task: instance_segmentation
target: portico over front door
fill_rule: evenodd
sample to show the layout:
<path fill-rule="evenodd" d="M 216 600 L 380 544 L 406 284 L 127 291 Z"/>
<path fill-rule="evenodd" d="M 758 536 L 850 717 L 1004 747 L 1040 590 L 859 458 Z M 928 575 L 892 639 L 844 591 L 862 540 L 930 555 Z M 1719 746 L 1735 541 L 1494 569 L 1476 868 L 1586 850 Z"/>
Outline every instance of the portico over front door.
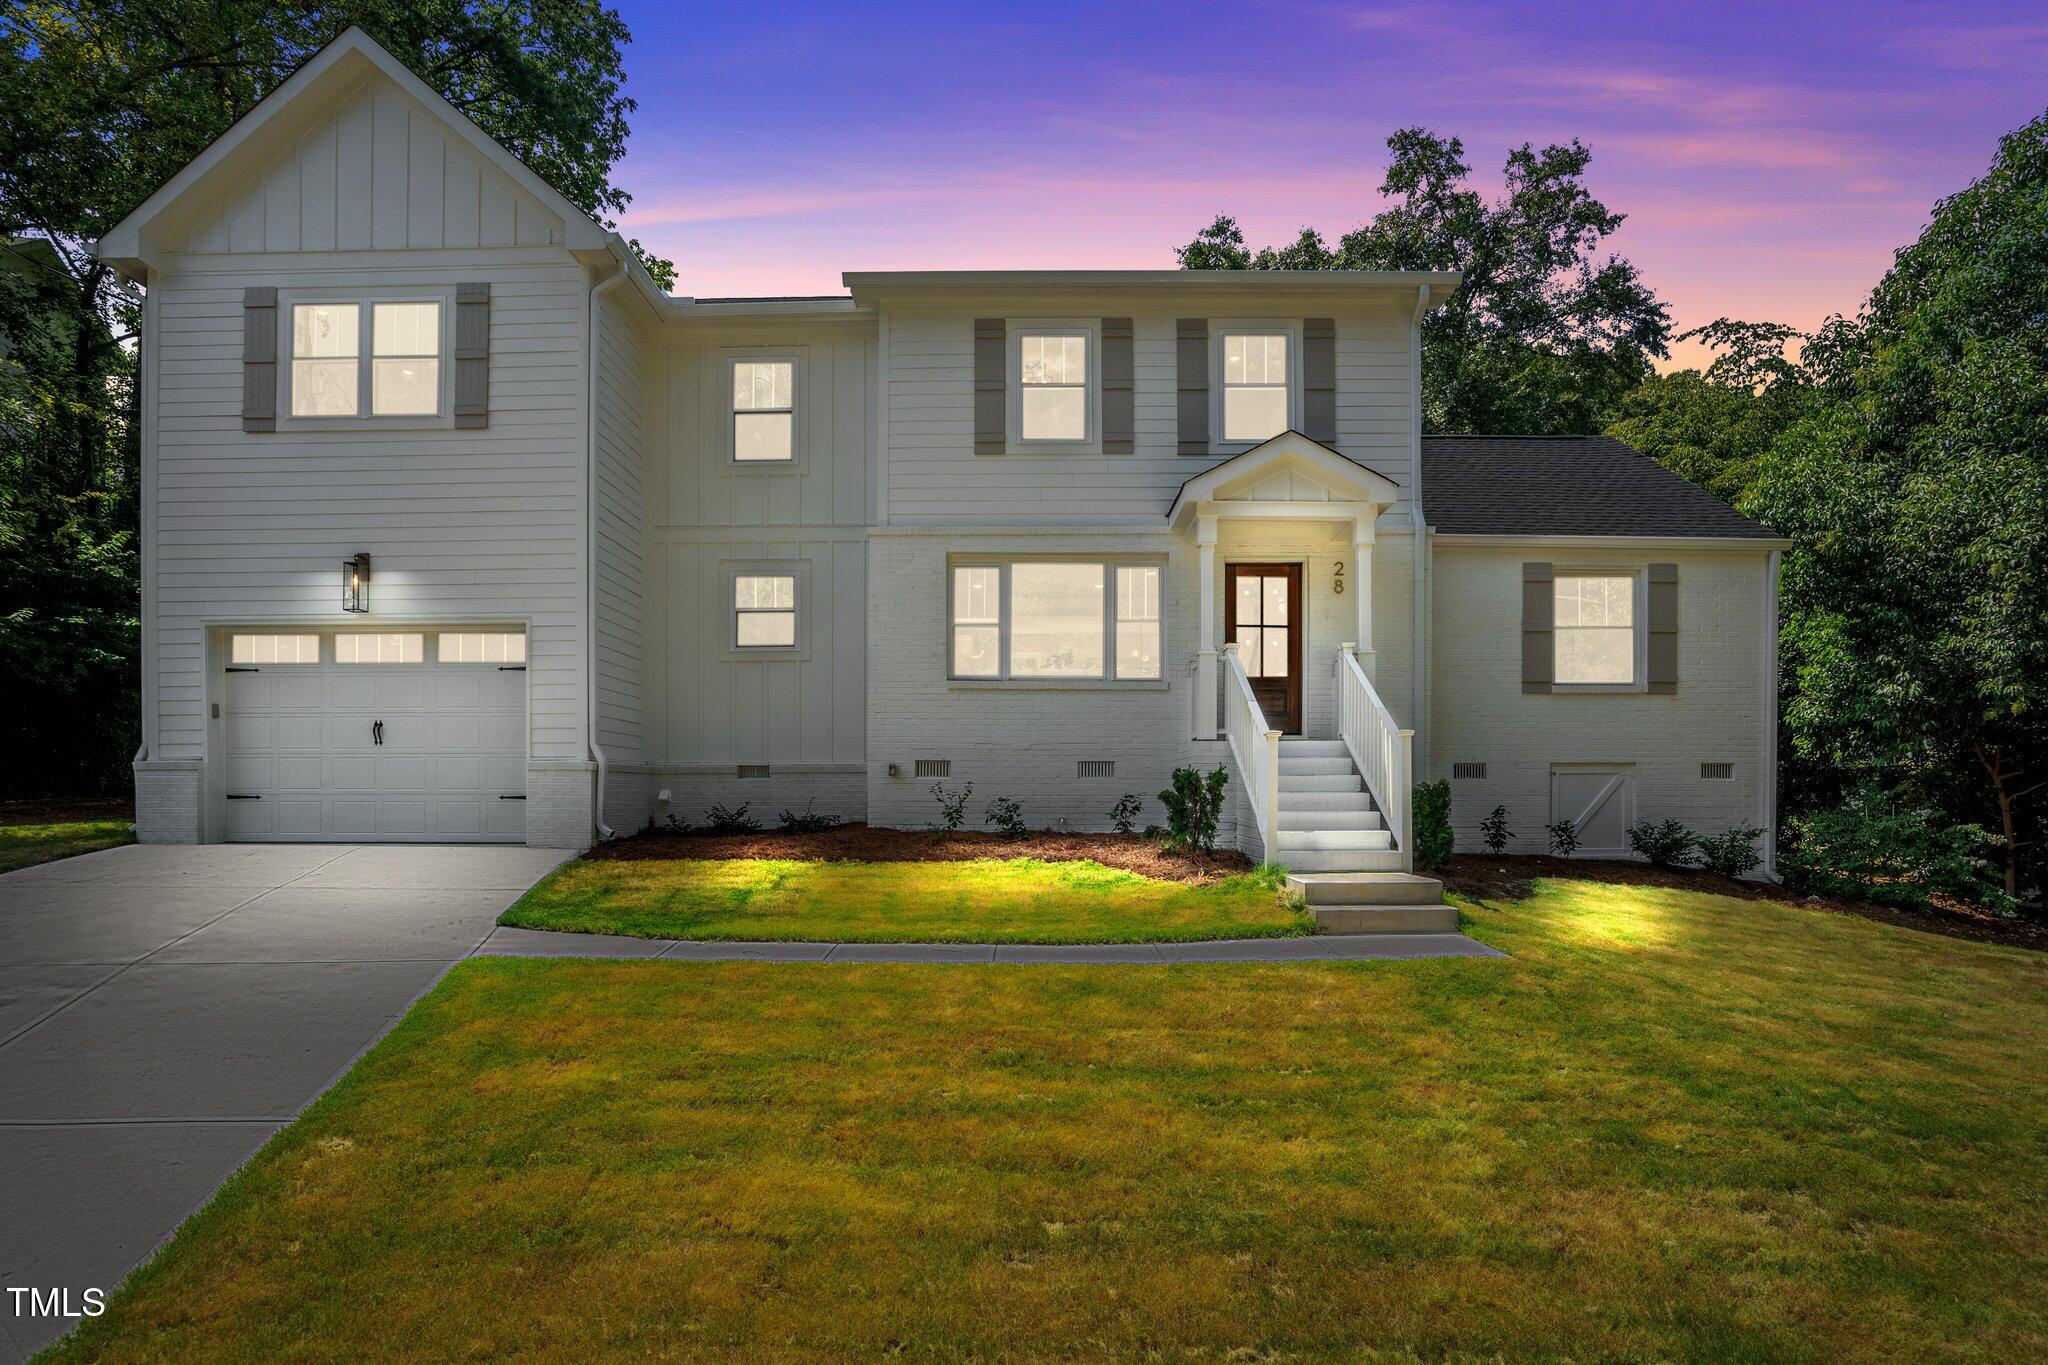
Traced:
<path fill-rule="evenodd" d="M 1301 564 L 1231 563 L 1226 565 L 1225 602 L 1225 639 L 1239 644 L 1239 658 L 1268 724 L 1286 734 L 1302 732 L 1302 672 L 1303 650 L 1302 570 Z"/>

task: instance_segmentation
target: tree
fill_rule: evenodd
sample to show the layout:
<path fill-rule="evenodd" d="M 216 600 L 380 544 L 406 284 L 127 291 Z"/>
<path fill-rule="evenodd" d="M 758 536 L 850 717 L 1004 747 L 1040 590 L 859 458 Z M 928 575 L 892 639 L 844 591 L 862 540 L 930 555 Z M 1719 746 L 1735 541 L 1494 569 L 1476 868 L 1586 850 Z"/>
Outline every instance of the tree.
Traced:
<path fill-rule="evenodd" d="M 90 256 L 88 246 L 349 23 L 358 23 L 579 207 L 606 223 L 629 202 L 609 176 L 624 147 L 632 101 L 621 94 L 624 23 L 599 0 L 285 0 L 167 0 L 146 6 L 115 0 L 14 5 L 0 11 L 0 438 L 0 709 L 0 791 L 20 795 L 118 786 L 134 731 L 136 438 L 133 366 L 140 297 Z M 40 728 L 61 716 L 96 736 L 89 760 Z M 651 274 L 667 284 L 670 264 L 642 254 Z"/>
<path fill-rule="evenodd" d="M 1798 748 L 1842 766 L 1894 776 L 1953 811 L 1990 822 L 2003 836 L 2005 892 L 2016 897 L 2039 872 L 2030 852 L 2040 818 L 2036 797 L 2048 784 L 2048 328 L 2048 114 L 2002 139 L 1998 156 L 1983 179 L 1939 203 L 1920 239 L 1900 252 L 1857 319 L 1832 323 L 1806 354 L 1817 388 L 1814 411 L 1793 424 L 1764 459 L 1753 509 L 1795 541 L 1785 574 L 1785 658 L 1797 681 L 1787 724 Z"/>
<path fill-rule="evenodd" d="M 1665 354 L 1670 325 L 1665 308 L 1625 258 L 1595 253 L 1624 220 L 1592 196 L 1583 179 L 1591 153 L 1578 142 L 1535 149 L 1527 143 L 1507 154 L 1504 197 L 1490 204 L 1469 185 L 1462 141 L 1410 127 L 1388 138 L 1391 160 L 1380 193 L 1391 203 L 1332 249 L 1309 227 L 1287 246 L 1250 251 L 1236 220 L 1222 215 L 1177 253 L 1184 268 L 1458 270 L 1462 283 L 1422 322 L 1424 429 L 1444 433 L 1572 434 L 1599 431 L 1614 419 L 1622 401 L 1651 373 L 1651 359 Z"/>

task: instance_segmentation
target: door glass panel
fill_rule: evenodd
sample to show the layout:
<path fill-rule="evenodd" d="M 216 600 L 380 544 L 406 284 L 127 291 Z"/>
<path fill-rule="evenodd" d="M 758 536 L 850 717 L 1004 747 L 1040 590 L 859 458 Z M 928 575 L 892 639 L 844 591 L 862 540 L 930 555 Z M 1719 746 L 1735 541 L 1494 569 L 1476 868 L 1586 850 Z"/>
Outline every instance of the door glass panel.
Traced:
<path fill-rule="evenodd" d="M 1264 590 L 1264 613 L 1261 619 L 1264 625 L 1284 625 L 1288 623 L 1288 580 L 1284 577 L 1267 577 L 1263 580 Z"/>
<path fill-rule="evenodd" d="M 1268 627 L 1264 629 L 1263 670 L 1262 677 L 1284 677 L 1288 675 L 1289 653 L 1287 642 L 1288 634 L 1285 627 L 1276 628 Z"/>
<path fill-rule="evenodd" d="M 1236 618 L 1240 624 L 1258 624 L 1261 620 L 1261 581 L 1257 576 L 1246 575 L 1236 578 Z"/>
<path fill-rule="evenodd" d="M 1255 626 L 1241 626 L 1237 629 L 1240 661 L 1249 677 L 1262 677 L 1261 652 L 1261 630 Z"/>

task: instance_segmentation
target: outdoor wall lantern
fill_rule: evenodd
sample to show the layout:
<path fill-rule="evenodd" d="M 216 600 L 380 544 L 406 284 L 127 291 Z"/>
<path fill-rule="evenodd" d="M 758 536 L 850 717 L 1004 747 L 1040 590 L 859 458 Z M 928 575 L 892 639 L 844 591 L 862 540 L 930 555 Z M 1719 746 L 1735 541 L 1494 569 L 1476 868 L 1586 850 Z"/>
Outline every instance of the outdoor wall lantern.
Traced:
<path fill-rule="evenodd" d="M 368 613 L 368 593 L 371 575 L 370 558 L 367 553 L 359 552 L 351 558 L 342 562 L 342 608 L 346 613 Z"/>

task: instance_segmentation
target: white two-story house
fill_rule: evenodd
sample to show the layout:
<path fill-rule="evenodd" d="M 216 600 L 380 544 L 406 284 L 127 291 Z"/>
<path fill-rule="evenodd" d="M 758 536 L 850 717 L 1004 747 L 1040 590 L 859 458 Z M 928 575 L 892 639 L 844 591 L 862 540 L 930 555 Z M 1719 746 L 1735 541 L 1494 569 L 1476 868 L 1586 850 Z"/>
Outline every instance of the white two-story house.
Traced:
<path fill-rule="evenodd" d="M 1307 870 L 1406 866 L 1412 785 L 1448 777 L 1461 847 L 1501 805 L 1522 849 L 1542 849 L 1546 824 L 1573 820 L 1586 853 L 1624 853 L 1630 823 L 1673 816 L 1706 833 L 1773 827 L 1776 537 L 1627 448 L 1605 438 L 1425 437 L 1419 414 L 1418 323 L 1458 282 L 1443 272 L 855 271 L 834 297 L 704 299 L 662 293 L 626 250 L 363 34 L 349 30 L 105 236 L 99 253 L 147 289 L 143 345 L 144 746 L 136 761 L 139 836 L 148 841 L 503 840 L 572 847 L 721 804 L 920 827 L 937 817 L 933 785 L 1019 800 L 1030 825 L 1101 829 L 1126 791 L 1161 821 L 1156 795 L 1177 766 L 1230 767 L 1229 837 L 1249 852 Z"/>

